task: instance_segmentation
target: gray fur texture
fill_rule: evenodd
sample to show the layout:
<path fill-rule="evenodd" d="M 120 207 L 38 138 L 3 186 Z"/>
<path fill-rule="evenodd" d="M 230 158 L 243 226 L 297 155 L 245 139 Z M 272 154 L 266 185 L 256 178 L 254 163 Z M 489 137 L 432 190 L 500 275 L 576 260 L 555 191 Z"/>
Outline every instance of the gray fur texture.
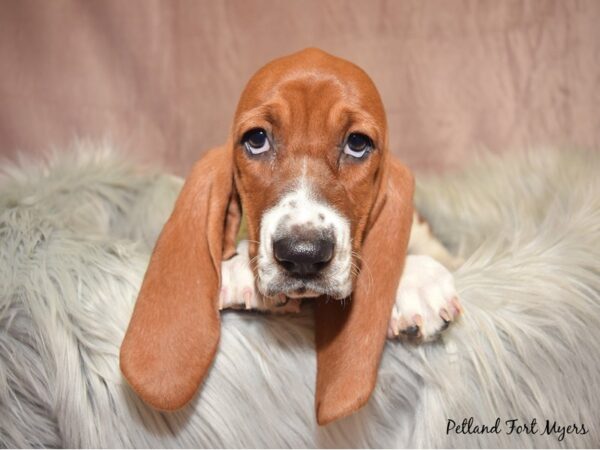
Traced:
<path fill-rule="evenodd" d="M 183 410 L 165 414 L 146 407 L 125 384 L 118 369 L 119 348 L 154 241 L 168 215 L 182 180 L 125 162 L 107 145 L 79 142 L 43 163 L 28 161 L 5 165 L 0 183 L 0 445 L 12 447 L 291 447 L 600 447 L 600 157 L 594 153 L 568 150 L 525 153 L 506 158 L 489 157 L 458 174 L 418 179 L 417 205 L 441 238 L 467 261 L 456 273 L 456 282 L 466 313 L 439 342 L 418 346 L 388 341 L 380 369 L 377 389 L 368 405 L 353 416 L 323 428 L 316 426 L 314 410 L 315 359 L 311 311 L 284 317 L 241 312 L 223 312 L 223 328 L 218 357 L 198 396 Z M 459 423 L 472 416 L 476 425 L 492 425 L 500 417 L 499 434 L 445 434 L 449 418 Z M 588 434 L 543 435 L 546 419 L 561 425 L 584 424 Z M 507 419 L 529 424 L 536 418 L 537 434 L 508 434 Z"/>

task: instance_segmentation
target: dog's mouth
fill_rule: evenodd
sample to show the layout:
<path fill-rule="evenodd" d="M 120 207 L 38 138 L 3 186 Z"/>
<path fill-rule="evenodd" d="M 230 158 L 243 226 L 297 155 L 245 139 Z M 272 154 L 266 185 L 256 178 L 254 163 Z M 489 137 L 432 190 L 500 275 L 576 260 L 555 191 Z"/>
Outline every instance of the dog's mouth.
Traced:
<path fill-rule="evenodd" d="M 288 298 L 295 299 L 306 299 L 324 296 L 334 299 L 342 299 L 348 297 L 352 291 L 346 286 L 340 286 L 323 276 L 304 279 L 289 276 L 284 273 L 280 273 L 276 278 L 265 284 L 260 282 L 260 275 L 258 286 L 262 294 L 268 297 L 275 297 L 283 295 Z"/>
<path fill-rule="evenodd" d="M 287 293 L 285 297 L 301 299 L 308 298 L 314 298 L 323 295 L 323 293 L 308 289 L 304 286 L 302 286 L 292 291 Z"/>

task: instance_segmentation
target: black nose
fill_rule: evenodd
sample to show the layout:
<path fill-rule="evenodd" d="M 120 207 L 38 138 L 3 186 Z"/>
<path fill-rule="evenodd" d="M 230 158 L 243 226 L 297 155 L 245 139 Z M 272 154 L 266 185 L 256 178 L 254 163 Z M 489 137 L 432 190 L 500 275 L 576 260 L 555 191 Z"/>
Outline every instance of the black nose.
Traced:
<path fill-rule="evenodd" d="M 279 264 L 284 267 L 287 271 L 297 276 L 308 277 L 316 275 L 321 270 L 330 262 L 333 256 L 334 242 L 329 239 L 298 239 L 286 237 L 274 241 L 273 246 L 274 255 Z"/>

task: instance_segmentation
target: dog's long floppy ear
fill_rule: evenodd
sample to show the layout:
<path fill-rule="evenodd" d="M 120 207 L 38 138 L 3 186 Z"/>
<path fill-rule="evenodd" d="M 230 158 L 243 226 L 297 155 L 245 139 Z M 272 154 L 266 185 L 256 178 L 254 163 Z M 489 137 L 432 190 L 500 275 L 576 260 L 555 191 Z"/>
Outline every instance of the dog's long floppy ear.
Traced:
<path fill-rule="evenodd" d="M 218 343 L 220 332 L 218 302 L 221 260 L 239 223 L 233 192 L 232 147 L 228 146 L 210 151 L 194 166 L 184 185 L 173 210 L 159 237 L 150 261 L 120 353 L 120 367 L 126 379 L 141 398 L 156 409 L 171 410 L 184 406 L 193 396 L 211 365 Z"/>
<path fill-rule="evenodd" d="M 382 176 L 379 193 L 370 216 L 368 230 L 364 239 L 361 254 L 361 269 L 351 301 L 345 304 L 339 301 L 317 302 L 316 311 L 317 380 L 316 395 L 317 422 L 322 425 L 343 417 L 357 410 L 367 402 L 375 386 L 378 368 L 385 341 L 389 321 L 404 264 L 412 220 L 414 181 L 411 172 L 398 161 L 390 157 L 386 166 L 388 172 Z"/>

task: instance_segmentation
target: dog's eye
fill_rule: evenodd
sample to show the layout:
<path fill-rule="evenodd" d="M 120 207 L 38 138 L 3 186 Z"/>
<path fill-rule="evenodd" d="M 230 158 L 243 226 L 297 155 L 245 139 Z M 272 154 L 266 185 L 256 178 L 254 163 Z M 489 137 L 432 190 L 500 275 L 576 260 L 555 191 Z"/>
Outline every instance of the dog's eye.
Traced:
<path fill-rule="evenodd" d="M 344 149 L 343 148 L 344 153 L 358 159 L 363 158 L 372 148 L 372 143 L 371 139 L 367 136 L 363 134 L 359 133 L 353 133 L 348 136 Z"/>
<path fill-rule="evenodd" d="M 266 152 L 270 150 L 271 146 L 266 132 L 264 129 L 254 129 L 245 133 L 243 137 L 242 142 L 244 146 L 249 153 L 253 155 L 258 155 Z"/>

